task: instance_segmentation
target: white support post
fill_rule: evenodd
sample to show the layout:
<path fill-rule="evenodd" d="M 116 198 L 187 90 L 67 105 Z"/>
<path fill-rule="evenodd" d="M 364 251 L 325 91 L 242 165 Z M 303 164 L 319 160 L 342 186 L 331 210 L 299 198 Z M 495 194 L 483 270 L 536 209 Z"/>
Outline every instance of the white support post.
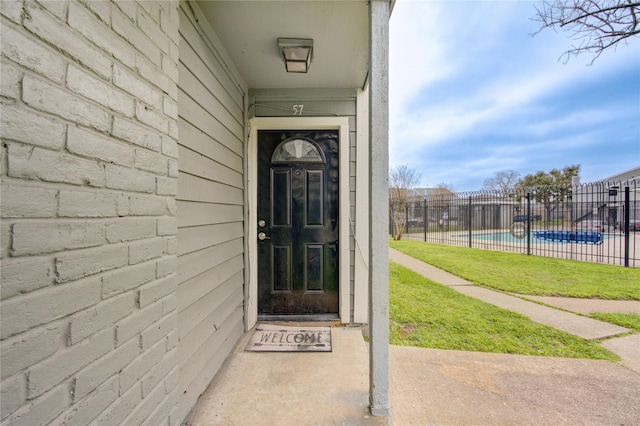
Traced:
<path fill-rule="evenodd" d="M 389 303 L 388 280 L 389 275 L 388 260 L 388 187 L 389 155 L 388 150 L 389 128 L 388 98 L 389 40 L 389 21 L 390 7 L 389 0 L 370 0 L 370 58 L 369 86 L 370 106 L 369 110 L 370 142 L 369 158 L 370 162 L 370 219 L 369 286 L 370 368 L 370 409 L 373 416 L 388 416 L 390 412 L 389 391 Z"/>

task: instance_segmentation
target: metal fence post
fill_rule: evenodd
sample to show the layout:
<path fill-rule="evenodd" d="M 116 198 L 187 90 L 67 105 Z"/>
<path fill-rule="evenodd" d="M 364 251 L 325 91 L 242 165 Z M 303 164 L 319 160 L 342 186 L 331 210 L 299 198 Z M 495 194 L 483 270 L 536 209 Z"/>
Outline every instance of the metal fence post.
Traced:
<path fill-rule="evenodd" d="M 531 196 L 530 192 L 527 192 L 526 196 L 527 206 L 527 210 L 526 231 L 527 251 L 527 255 L 531 255 L 531 241 L 530 237 L 531 223 Z"/>
<path fill-rule="evenodd" d="M 625 250 L 624 259 L 624 266 L 629 267 L 630 241 L 630 190 L 629 186 L 625 186 L 625 196 L 624 219 L 624 252 Z"/>
<path fill-rule="evenodd" d="M 427 212 L 427 201 L 425 198 L 423 201 L 423 218 L 424 238 L 424 242 L 428 241 L 427 240 L 428 225 Z"/>
<path fill-rule="evenodd" d="M 468 234 L 468 244 L 469 248 L 472 248 L 472 196 L 469 196 L 468 201 L 468 229 L 469 227 Z"/>
<path fill-rule="evenodd" d="M 408 204 L 404 206 L 404 231 L 407 235 L 409 232 L 409 204 Z"/>

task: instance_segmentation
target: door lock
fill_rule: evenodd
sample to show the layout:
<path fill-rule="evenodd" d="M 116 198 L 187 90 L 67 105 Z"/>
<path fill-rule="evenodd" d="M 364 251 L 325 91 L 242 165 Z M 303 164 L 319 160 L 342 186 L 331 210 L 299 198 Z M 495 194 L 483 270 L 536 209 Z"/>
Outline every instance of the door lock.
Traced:
<path fill-rule="evenodd" d="M 267 233 L 261 232 L 258 235 L 258 239 L 261 241 L 267 240 L 268 239 L 272 239 L 265 234 Z"/>

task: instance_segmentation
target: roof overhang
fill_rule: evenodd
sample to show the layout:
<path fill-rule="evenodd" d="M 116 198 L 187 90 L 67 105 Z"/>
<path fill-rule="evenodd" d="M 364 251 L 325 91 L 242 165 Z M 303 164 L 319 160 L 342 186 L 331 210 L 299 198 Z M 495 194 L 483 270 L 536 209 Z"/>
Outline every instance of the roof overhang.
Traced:
<path fill-rule="evenodd" d="M 249 88 L 359 88 L 365 86 L 368 70 L 369 47 L 368 34 L 369 18 L 368 1 L 363 0 L 323 1 L 300 0 L 268 1 L 221 0 L 217 1 L 198 1 L 200 8 Z M 309 71 L 305 74 L 287 73 L 278 46 L 278 38 L 304 38 L 313 39 L 313 56 Z"/>

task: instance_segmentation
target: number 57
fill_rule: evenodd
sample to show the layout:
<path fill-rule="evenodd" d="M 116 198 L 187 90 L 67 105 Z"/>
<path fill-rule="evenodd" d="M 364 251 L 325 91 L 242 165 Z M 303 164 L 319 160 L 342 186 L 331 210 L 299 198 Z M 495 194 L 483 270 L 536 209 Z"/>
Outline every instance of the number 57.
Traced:
<path fill-rule="evenodd" d="M 293 105 L 293 114 L 294 116 L 298 115 L 302 115 L 303 110 L 304 106 L 303 104 L 298 104 L 300 105 Z"/>

